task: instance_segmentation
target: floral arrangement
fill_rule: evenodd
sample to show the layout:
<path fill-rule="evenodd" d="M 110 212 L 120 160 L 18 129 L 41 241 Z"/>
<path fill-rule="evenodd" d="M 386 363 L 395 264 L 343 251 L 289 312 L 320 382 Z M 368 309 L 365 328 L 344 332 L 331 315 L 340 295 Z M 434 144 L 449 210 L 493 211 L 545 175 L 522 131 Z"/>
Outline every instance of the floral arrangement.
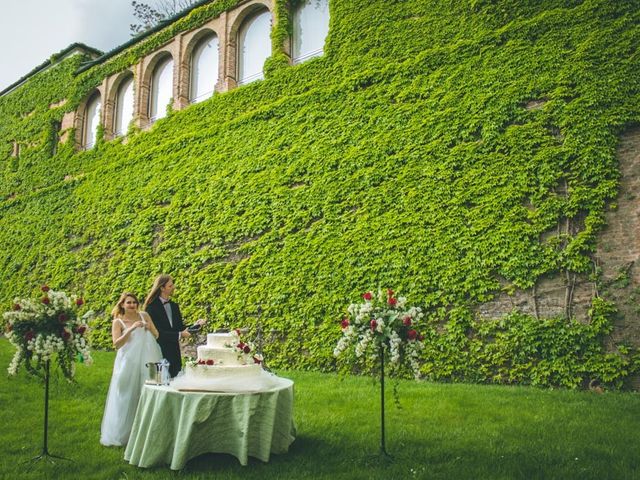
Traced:
<path fill-rule="evenodd" d="M 241 340 L 241 333 L 239 329 L 236 329 L 231 332 L 237 339 L 233 344 L 227 346 L 234 349 L 238 354 L 239 359 L 243 361 L 246 364 L 252 361 L 255 363 L 260 364 L 263 362 L 263 357 L 259 354 L 251 354 L 255 349 L 254 345 L 249 342 L 245 342 Z"/>
<path fill-rule="evenodd" d="M 415 378 L 419 378 L 420 372 L 419 356 L 422 349 L 424 337 L 418 330 L 423 314 L 419 307 L 406 307 L 406 297 L 396 297 L 393 290 L 387 288 L 386 292 L 379 289 L 377 296 L 370 291 L 362 295 L 364 302 L 351 304 L 347 309 L 348 315 L 341 320 L 342 335 L 334 350 L 334 356 L 338 357 L 353 346 L 356 358 L 374 361 L 379 357 L 381 347 L 387 353 L 391 367 L 396 370 L 405 365 L 411 369 Z"/>
<path fill-rule="evenodd" d="M 90 310 L 80 318 L 79 310 L 84 303 L 83 299 L 75 296 L 68 296 L 64 292 L 52 290 L 45 285 L 40 288 L 44 295 L 37 299 L 16 299 L 11 310 L 3 314 L 6 330 L 5 335 L 15 347 L 16 351 L 8 369 L 9 375 L 15 375 L 23 362 L 28 373 L 37 375 L 43 370 L 46 361 L 52 360 L 55 355 L 64 376 L 68 379 L 74 378 L 76 360 L 90 365 L 92 360 L 86 337 L 88 320 L 94 315 Z"/>

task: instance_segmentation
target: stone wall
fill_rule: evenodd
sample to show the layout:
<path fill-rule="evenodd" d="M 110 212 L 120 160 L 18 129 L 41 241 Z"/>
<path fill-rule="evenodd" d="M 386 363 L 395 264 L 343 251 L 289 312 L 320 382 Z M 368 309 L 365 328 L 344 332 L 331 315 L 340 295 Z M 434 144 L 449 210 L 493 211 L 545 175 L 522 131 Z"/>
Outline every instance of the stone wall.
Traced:
<path fill-rule="evenodd" d="M 597 250 L 594 256 L 594 264 L 601 272 L 600 280 L 596 283 L 585 276 L 569 277 L 559 274 L 553 277 L 541 279 L 533 290 L 516 291 L 513 295 L 500 294 L 493 300 L 478 307 L 477 313 L 482 318 L 498 318 L 515 309 L 522 312 L 541 317 L 550 317 L 569 314 L 581 321 L 588 321 L 588 311 L 591 299 L 596 295 L 615 301 L 619 312 L 610 341 L 640 347 L 640 128 L 634 128 L 621 135 L 617 151 L 621 174 L 619 196 L 606 215 L 606 226 L 598 237 Z"/>

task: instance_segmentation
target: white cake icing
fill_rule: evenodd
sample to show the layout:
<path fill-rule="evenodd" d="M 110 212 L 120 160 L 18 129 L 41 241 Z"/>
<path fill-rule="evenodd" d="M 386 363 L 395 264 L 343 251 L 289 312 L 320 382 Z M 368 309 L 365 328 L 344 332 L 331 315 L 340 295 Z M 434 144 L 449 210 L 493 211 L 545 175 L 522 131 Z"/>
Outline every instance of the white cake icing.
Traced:
<path fill-rule="evenodd" d="M 256 363 L 254 359 L 262 360 L 261 356 L 252 351 L 250 346 L 242 342 L 237 331 L 233 331 L 229 333 L 216 333 L 207 335 L 207 344 L 199 346 L 197 350 L 198 358 L 196 362 L 187 362 L 183 371 L 171 381 L 170 387 L 182 391 L 201 391 L 231 393 L 250 393 L 271 391 L 291 386 L 291 380 L 281 378 L 263 369 L 261 363 Z"/>
<path fill-rule="evenodd" d="M 178 389 L 188 389 L 219 391 L 245 391 L 260 390 L 273 381 L 264 375 L 273 376 L 263 371 L 261 363 L 255 363 L 253 352 L 243 352 L 241 347 L 246 346 L 241 341 L 237 332 L 233 331 L 229 333 L 212 333 L 207 335 L 207 345 L 197 346 L 197 359 L 195 363 L 187 363 L 182 373 L 171 383 Z"/>

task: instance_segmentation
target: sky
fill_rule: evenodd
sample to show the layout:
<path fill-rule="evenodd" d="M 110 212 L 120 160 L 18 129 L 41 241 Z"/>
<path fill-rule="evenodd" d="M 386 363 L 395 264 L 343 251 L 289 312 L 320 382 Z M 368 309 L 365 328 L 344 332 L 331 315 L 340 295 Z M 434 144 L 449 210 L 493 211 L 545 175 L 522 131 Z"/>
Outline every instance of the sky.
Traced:
<path fill-rule="evenodd" d="M 130 0 L 0 0 L 0 87 L 0 91 L 25 75 L 48 59 L 51 55 L 64 49 L 71 44 L 80 42 L 105 52 L 130 40 L 129 25 L 136 22 Z M 152 0 L 144 3 L 155 4 Z"/>

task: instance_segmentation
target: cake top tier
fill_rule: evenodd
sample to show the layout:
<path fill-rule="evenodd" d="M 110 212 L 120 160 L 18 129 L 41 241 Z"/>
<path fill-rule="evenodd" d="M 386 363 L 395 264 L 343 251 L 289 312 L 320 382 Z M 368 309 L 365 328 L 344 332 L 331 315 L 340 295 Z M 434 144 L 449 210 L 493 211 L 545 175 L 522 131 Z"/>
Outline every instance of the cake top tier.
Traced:
<path fill-rule="evenodd" d="M 233 347 L 239 342 L 239 338 L 238 334 L 234 331 L 226 333 L 211 333 L 207 334 L 207 346 L 215 348 L 226 348 Z"/>

